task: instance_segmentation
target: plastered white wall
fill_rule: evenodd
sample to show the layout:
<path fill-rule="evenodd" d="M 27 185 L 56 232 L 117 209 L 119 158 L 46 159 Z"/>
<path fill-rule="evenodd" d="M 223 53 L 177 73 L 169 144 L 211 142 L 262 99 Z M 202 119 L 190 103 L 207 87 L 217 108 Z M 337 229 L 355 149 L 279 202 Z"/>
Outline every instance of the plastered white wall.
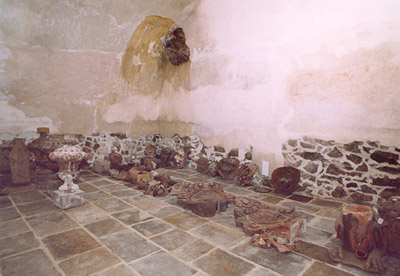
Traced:
<path fill-rule="evenodd" d="M 285 0 L 281 1 L 271 0 L 204 0 L 194 1 L 184 0 L 153 1 L 60 0 L 20 1 L 2 0 L 0 4 L 0 75 L 1 109 L 0 114 L 1 132 L 32 131 L 38 126 L 49 126 L 52 132 L 81 133 L 121 131 L 133 136 L 148 133 L 175 134 L 198 134 L 207 145 L 219 144 L 226 147 L 253 148 L 253 155 L 260 166 L 262 160 L 270 161 L 270 170 L 282 164 L 281 145 L 286 139 L 307 135 L 342 142 L 367 139 L 378 140 L 387 145 L 399 145 L 400 129 L 400 2 L 396 0 Z M 191 51 L 190 78 L 166 73 L 167 79 L 158 86 L 133 87 L 125 82 L 120 74 L 121 58 L 130 36 L 142 20 L 149 15 L 158 15 L 171 18 L 183 28 Z"/>
<path fill-rule="evenodd" d="M 193 116 L 194 131 L 201 135 L 203 140 L 228 146 L 253 147 L 257 162 L 265 159 L 271 161 L 271 169 L 282 164 L 281 145 L 287 138 L 308 135 L 342 142 L 367 139 L 378 140 L 391 145 L 399 145 L 400 129 L 400 17 L 400 1 L 279 1 L 251 0 L 246 2 L 234 0 L 203 0 L 184 27 L 188 35 L 188 44 L 192 47 L 191 94 L 180 104 L 196 103 L 190 112 Z"/>

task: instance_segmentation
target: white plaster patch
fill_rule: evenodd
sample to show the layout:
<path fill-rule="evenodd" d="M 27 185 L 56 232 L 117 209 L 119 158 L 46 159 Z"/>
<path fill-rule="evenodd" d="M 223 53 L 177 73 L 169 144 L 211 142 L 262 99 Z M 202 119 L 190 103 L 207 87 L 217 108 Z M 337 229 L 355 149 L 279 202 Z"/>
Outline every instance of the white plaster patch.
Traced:
<path fill-rule="evenodd" d="M 137 117 L 139 117 L 145 120 L 157 120 L 160 111 L 159 102 L 155 97 L 147 96 L 136 95 L 129 97 L 122 102 L 120 102 L 110 105 L 106 112 L 105 111 L 104 119 L 107 123 L 122 122 L 130 122 Z"/>
<path fill-rule="evenodd" d="M 0 122 L 1 120 L 0 128 L 0 132 L 16 133 L 20 133 L 28 131 L 36 131 L 37 128 L 45 126 L 50 128 L 54 133 L 58 130 L 53 124 L 52 119 L 46 116 L 42 117 L 27 117 L 25 113 L 21 110 L 13 106 L 11 106 L 7 100 L 2 99 L 0 102 Z M 4 94 L 0 93 L 0 98 L 4 98 Z"/>

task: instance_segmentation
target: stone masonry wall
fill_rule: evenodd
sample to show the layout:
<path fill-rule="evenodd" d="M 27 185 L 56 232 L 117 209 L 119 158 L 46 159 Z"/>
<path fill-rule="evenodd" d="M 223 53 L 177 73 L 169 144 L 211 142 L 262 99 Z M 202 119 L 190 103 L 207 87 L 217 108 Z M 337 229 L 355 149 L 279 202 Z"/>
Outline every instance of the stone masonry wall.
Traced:
<path fill-rule="evenodd" d="M 400 167 L 399 162 L 400 148 L 396 147 L 381 145 L 378 141 L 355 141 L 350 143 L 344 144 L 332 140 L 328 141 L 307 137 L 297 139 L 292 139 L 283 144 L 282 151 L 285 161 L 285 165 L 295 167 L 301 171 L 301 180 L 300 185 L 304 188 L 306 192 L 322 197 L 330 197 L 346 199 L 355 202 L 375 203 L 380 197 L 400 196 Z"/>

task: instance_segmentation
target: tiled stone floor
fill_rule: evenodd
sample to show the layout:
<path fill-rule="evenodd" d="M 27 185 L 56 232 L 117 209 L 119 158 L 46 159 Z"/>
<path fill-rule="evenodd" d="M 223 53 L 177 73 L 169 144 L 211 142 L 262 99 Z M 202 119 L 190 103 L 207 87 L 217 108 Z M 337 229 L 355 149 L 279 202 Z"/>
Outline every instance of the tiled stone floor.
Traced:
<path fill-rule="evenodd" d="M 176 181 L 212 181 L 222 183 L 226 192 L 236 195 L 254 198 L 267 203 L 283 207 L 294 207 L 307 215 L 308 231 L 299 238 L 303 253 L 280 254 L 275 248 L 266 249 L 250 246 L 248 237 L 235 225 L 232 206 L 225 212 L 210 218 L 200 217 L 176 205 L 176 197 L 155 198 L 145 195 L 129 183 L 116 180 L 87 171 L 81 172 L 80 188 L 85 191 L 86 204 L 63 211 L 54 206 L 47 190 L 38 190 L 34 184 L 17 187 L 10 187 L 10 195 L 0 197 L 0 260 L 1 274 L 5 276 L 94 275 L 143 275 L 147 276 L 160 275 L 184 276 L 189 275 L 231 275 L 264 276 L 281 275 L 296 276 L 333 275 L 337 276 L 354 275 L 367 276 L 372 274 L 353 268 L 331 262 L 327 255 L 327 248 L 335 234 L 334 221 L 343 203 L 315 198 L 297 193 L 290 196 L 283 196 L 272 192 L 263 194 L 254 192 L 251 188 L 244 188 L 231 181 L 224 181 L 219 178 L 210 178 L 188 169 L 169 171 Z M 385 257 L 385 263 L 399 262 L 397 259 Z M 391 265 L 385 275 L 394 275 Z"/>

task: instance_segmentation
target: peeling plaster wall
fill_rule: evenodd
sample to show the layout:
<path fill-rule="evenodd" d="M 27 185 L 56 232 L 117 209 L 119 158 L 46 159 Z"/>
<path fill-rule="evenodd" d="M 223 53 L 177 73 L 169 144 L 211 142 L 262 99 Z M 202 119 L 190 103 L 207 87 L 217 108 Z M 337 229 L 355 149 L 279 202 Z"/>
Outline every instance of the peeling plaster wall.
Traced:
<path fill-rule="evenodd" d="M 192 122 L 194 134 L 200 135 L 206 144 L 221 144 L 226 147 L 235 146 L 247 148 L 253 145 L 255 161 L 270 160 L 272 169 L 283 164 L 281 147 L 285 140 L 305 135 L 344 142 L 370 139 L 398 147 L 400 134 L 400 19 L 400 2 L 395 0 L 379 1 L 375 0 L 277 1 L 253 0 L 245 2 L 236 0 L 203 0 L 183 27 L 187 35 L 187 42 L 191 49 L 191 93 L 180 100 L 180 105 L 190 107 L 180 115 L 181 120 Z"/>
<path fill-rule="evenodd" d="M 182 135 L 198 134 L 206 144 L 253 149 L 254 160 L 261 164 L 261 160 L 271 161 L 270 170 L 283 164 L 281 146 L 286 140 L 306 135 L 344 143 L 356 140 L 377 140 L 386 145 L 399 146 L 400 129 L 400 2 L 396 0 L 320 0 L 299 1 L 250 0 L 245 2 L 238 0 L 164 0 L 40 0 L 24 1 L 0 0 L 0 133 L 19 133 L 23 131 L 35 131 L 37 126 L 49 126 L 52 133 L 122 132 L 132 137 L 157 133 L 169 138 L 175 133 Z M 181 65 L 187 67 L 180 70 L 166 70 L 163 80 L 152 86 L 152 73 L 138 86 L 125 82 L 120 72 L 123 53 L 132 34 L 147 15 L 157 15 L 170 18 L 183 27 L 191 54 L 191 62 Z M 190 79 L 185 75 L 190 68 Z"/>
<path fill-rule="evenodd" d="M 89 134 L 95 132 L 122 132 L 132 136 L 158 132 L 160 112 L 160 87 L 139 87 L 130 85 L 123 80 L 120 70 L 122 55 L 131 35 L 143 19 L 149 15 L 157 15 L 170 18 L 178 24 L 187 19 L 199 1 L 185 0 L 170 0 L 161 2 L 156 0 L 40 0 L 24 1 L 0 0 L 0 133 L 18 133 L 32 131 L 41 126 L 50 127 L 51 133 Z M 147 85 L 153 76 L 147 75 Z M 146 89 L 147 97 L 140 94 Z"/>

